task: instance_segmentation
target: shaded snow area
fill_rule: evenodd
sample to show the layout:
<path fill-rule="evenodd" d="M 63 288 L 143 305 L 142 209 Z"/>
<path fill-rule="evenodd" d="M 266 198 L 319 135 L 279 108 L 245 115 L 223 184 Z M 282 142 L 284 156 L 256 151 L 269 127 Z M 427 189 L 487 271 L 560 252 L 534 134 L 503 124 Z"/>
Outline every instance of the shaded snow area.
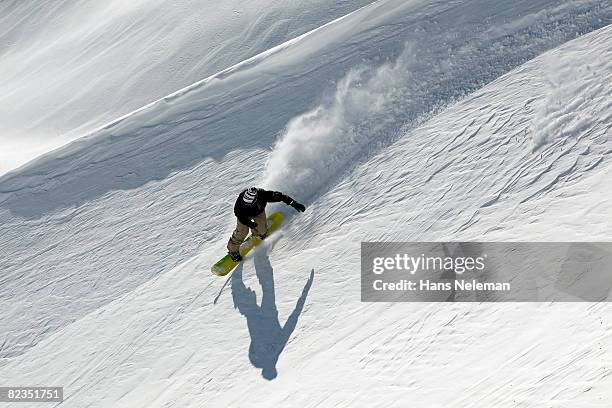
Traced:
<path fill-rule="evenodd" d="M 0 146 L 48 138 L 29 129 L 21 140 L 12 136 L 22 125 L 46 127 L 64 120 L 71 143 L 42 155 L 0 178 L 0 385 L 63 385 L 65 407 L 379 406 L 384 407 L 608 407 L 612 405 L 612 308 L 606 303 L 364 303 L 360 302 L 360 241 L 609 241 L 612 233 L 610 181 L 612 177 L 612 4 L 608 1 L 401 1 L 383 0 L 367 5 L 351 2 L 260 3 L 232 20 L 233 2 L 199 8 L 190 3 L 115 2 L 121 13 L 91 2 L 60 2 L 50 15 L 58 24 L 16 24 L 28 16 L 45 19 L 25 2 L 2 3 L 0 19 L 15 22 L 11 32 L 1 23 L 0 68 L 12 66 L 0 114 L 15 121 L 0 121 Z M 249 184 L 278 189 L 307 204 L 307 212 L 298 215 L 289 208 L 285 224 L 226 278 L 212 276 L 209 266 L 221 257 L 235 221 L 231 211 L 236 195 Z M 155 33 L 171 42 L 159 61 L 147 50 L 118 72 L 87 55 L 107 39 L 102 9 L 126 24 L 128 45 L 111 48 L 119 58 Z M 73 31 L 84 28 L 82 55 L 70 49 L 79 64 L 71 74 L 49 57 L 58 53 L 43 38 L 63 39 Z M 57 92 L 74 93 L 89 72 L 108 74 L 111 88 L 127 86 L 114 102 L 105 103 L 103 81 L 62 104 L 52 102 Z M 55 104 L 56 113 L 28 125 L 23 118 L 43 111 L 43 102 Z M 32 55 L 45 69 L 12 60 L 12 55 Z M 156 19 L 163 14 L 185 24 L 172 27 Z M 200 33 L 181 17 L 190 16 L 205 28 Z M 56 68 L 64 73 L 56 83 L 45 78 Z M 81 103 L 84 109 L 78 121 L 70 112 Z M 206 7 L 217 9 L 207 26 Z M 98 10 L 82 23 L 88 6 Z"/>

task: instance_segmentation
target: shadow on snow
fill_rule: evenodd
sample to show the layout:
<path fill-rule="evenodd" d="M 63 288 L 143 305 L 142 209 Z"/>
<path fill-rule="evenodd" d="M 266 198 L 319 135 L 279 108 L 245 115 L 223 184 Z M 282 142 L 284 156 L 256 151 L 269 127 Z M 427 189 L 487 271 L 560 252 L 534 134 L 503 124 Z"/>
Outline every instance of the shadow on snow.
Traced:
<path fill-rule="evenodd" d="M 251 341 L 249 349 L 249 358 L 254 367 L 262 369 L 262 376 L 269 380 L 276 378 L 277 374 L 276 364 L 290 337 L 296 326 L 314 279 L 314 268 L 312 271 L 292 312 L 283 326 L 281 326 L 276 305 L 273 270 L 267 254 L 263 251 L 259 251 L 254 258 L 256 274 L 263 291 L 260 307 L 256 301 L 256 295 L 254 291 L 246 287 L 242 279 L 243 269 L 242 264 L 237 267 L 231 278 L 232 294 L 234 305 L 246 319 Z"/>

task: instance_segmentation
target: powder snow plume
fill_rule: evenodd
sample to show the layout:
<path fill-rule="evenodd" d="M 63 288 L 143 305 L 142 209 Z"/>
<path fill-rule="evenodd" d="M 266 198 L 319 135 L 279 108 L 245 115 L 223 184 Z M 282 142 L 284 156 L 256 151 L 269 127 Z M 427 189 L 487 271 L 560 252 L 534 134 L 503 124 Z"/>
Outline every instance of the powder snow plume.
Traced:
<path fill-rule="evenodd" d="M 301 199 L 307 199 L 339 172 L 371 141 L 388 131 L 388 126 L 396 121 L 394 106 L 405 97 L 407 83 L 409 76 L 408 64 L 411 54 L 411 47 L 407 45 L 397 59 L 376 67 L 361 66 L 350 70 L 337 84 L 335 91 L 325 97 L 317 107 L 296 117 L 289 122 L 269 158 L 264 175 L 263 185 L 267 188 L 282 190 Z"/>

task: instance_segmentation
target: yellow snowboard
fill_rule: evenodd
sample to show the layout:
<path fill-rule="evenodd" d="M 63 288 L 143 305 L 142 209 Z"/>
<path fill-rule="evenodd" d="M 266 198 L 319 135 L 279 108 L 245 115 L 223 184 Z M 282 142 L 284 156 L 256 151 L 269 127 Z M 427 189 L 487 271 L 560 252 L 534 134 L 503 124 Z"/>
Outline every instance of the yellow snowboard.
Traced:
<path fill-rule="evenodd" d="M 238 262 L 234 262 L 228 254 L 211 267 L 212 273 L 219 276 L 224 276 L 231 272 L 238 264 Z M 262 241 L 259 237 L 251 235 L 241 244 L 239 252 L 243 258 L 255 247 L 259 245 Z M 268 234 L 272 233 L 278 229 L 283 221 L 284 217 L 281 212 L 276 212 L 267 217 L 267 228 Z"/>

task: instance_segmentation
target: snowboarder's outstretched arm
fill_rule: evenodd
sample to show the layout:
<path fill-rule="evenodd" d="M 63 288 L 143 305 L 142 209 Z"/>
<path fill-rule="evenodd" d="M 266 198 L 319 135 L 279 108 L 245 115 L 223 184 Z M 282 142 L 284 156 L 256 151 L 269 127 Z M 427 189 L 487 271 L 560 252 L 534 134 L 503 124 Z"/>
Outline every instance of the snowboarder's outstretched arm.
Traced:
<path fill-rule="evenodd" d="M 265 190 L 261 189 L 260 191 L 263 195 L 267 202 L 283 202 L 288 205 L 294 207 L 297 211 L 304 212 L 305 210 L 305 206 L 299 203 L 292 198 L 282 193 L 277 191 Z"/>

